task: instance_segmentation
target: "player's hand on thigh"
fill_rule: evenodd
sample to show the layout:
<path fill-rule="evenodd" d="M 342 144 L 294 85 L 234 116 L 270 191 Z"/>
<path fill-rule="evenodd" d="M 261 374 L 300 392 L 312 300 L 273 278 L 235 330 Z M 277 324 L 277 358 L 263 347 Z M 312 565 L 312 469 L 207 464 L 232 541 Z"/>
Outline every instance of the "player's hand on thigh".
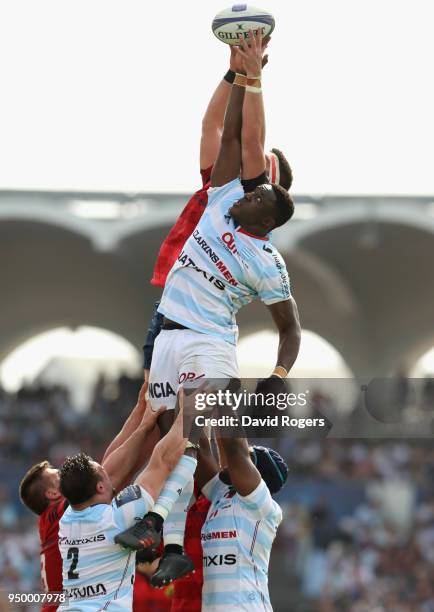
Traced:
<path fill-rule="evenodd" d="M 148 402 L 146 402 L 146 406 L 144 414 L 141 421 L 140 425 L 148 430 L 152 430 L 157 423 L 158 418 L 162 413 L 166 411 L 166 406 L 160 406 L 157 410 L 153 410 Z M 143 389 L 145 385 L 141 388 Z"/>

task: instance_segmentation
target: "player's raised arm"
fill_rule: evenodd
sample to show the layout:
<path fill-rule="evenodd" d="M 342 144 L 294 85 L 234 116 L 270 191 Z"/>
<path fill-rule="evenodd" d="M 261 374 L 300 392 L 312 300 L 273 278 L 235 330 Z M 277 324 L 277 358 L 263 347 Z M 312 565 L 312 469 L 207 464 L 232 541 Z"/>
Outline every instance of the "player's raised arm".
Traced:
<path fill-rule="evenodd" d="M 256 34 L 250 33 L 250 37 L 241 39 L 241 47 L 238 52 L 242 56 L 247 79 L 246 91 L 243 110 L 242 145 L 242 178 L 246 180 L 256 178 L 266 171 L 266 163 L 264 147 L 265 137 L 265 115 L 261 84 L 263 57 L 263 51 L 267 44 L 262 41 L 260 29 Z"/>
<path fill-rule="evenodd" d="M 253 65 L 249 60 L 249 68 L 246 67 L 247 76 L 252 84 L 247 86 L 243 109 L 242 142 L 242 177 L 246 180 L 258 177 L 265 170 L 265 151 L 264 153 L 266 125 L 265 114 L 261 85 L 262 68 L 268 61 L 268 55 L 263 55 L 260 65 L 256 57 Z M 258 53 L 260 47 L 262 55 L 268 44 L 269 38 L 260 40 L 259 32 L 257 36 L 253 37 L 256 47 L 255 51 Z M 246 41 L 244 41 L 241 52 L 243 52 L 246 46 Z M 252 73 L 259 69 L 257 73 Z"/>
<path fill-rule="evenodd" d="M 212 95 L 202 120 L 202 125 L 200 149 L 200 168 L 204 170 L 213 166 L 217 158 L 220 147 L 223 130 L 224 118 L 227 105 L 236 73 L 238 69 L 236 61 L 237 57 L 236 49 L 231 46 L 230 53 L 230 67 Z"/>
<path fill-rule="evenodd" d="M 251 459 L 248 444 L 246 438 L 221 437 L 221 443 L 225 453 L 226 460 L 231 482 L 238 494 L 244 497 L 250 494 L 257 488 L 261 481 L 261 476 L 258 470 L 253 463 Z"/>
<path fill-rule="evenodd" d="M 242 80 L 242 84 L 238 84 L 238 76 L 237 76 L 232 87 L 226 111 L 223 130 L 219 152 L 211 176 L 211 187 L 217 187 L 222 186 L 238 177 L 241 165 L 241 144 L 242 110 L 245 91 L 244 80 Z"/>

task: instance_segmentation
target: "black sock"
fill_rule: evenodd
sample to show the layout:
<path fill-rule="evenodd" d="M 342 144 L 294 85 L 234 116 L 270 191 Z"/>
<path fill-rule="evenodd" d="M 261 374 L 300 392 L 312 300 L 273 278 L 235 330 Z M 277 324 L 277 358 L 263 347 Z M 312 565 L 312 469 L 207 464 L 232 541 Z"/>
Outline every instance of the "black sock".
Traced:
<path fill-rule="evenodd" d="M 151 512 L 148 513 L 148 516 L 151 516 L 155 521 L 155 527 L 158 532 L 160 532 L 161 531 L 163 527 L 164 519 L 158 514 L 151 511 Z"/>
<path fill-rule="evenodd" d="M 164 547 L 164 552 L 167 553 L 173 553 L 182 555 L 183 553 L 183 548 L 181 545 L 175 544 L 169 544 Z"/>

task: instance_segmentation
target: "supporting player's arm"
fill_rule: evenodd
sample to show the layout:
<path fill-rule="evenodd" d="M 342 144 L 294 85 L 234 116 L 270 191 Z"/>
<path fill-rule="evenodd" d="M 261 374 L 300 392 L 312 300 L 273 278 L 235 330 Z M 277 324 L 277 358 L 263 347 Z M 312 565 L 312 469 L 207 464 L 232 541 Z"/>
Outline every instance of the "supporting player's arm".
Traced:
<path fill-rule="evenodd" d="M 219 466 L 212 452 L 209 440 L 205 434 L 203 433 L 199 441 L 199 449 L 197 455 L 198 462 L 195 474 L 195 481 L 200 489 L 214 477 L 219 471 Z"/>
<path fill-rule="evenodd" d="M 276 367 L 281 366 L 289 373 L 298 355 L 301 337 L 301 329 L 297 306 L 293 296 L 287 300 L 281 301 L 267 306 L 271 314 L 279 334 L 279 343 Z"/>
<path fill-rule="evenodd" d="M 244 497 L 250 494 L 257 488 L 261 481 L 261 476 L 251 459 L 248 444 L 246 438 L 237 438 L 221 437 L 221 443 L 225 453 L 227 465 L 231 481 L 238 494 Z"/>
<path fill-rule="evenodd" d="M 188 438 L 184 436 L 183 418 L 184 414 L 184 396 L 182 387 L 179 393 L 179 402 L 180 410 L 170 430 L 158 443 L 154 449 L 149 462 L 145 469 L 136 477 L 136 482 L 148 492 L 154 500 L 156 500 L 166 479 L 178 463 L 186 447 Z"/>
<path fill-rule="evenodd" d="M 109 445 L 104 454 L 101 464 L 104 466 L 104 464 L 112 452 L 122 445 L 137 428 L 141 422 L 146 409 L 146 393 L 148 385 L 144 383 L 141 388 L 139 394 L 136 405 L 125 422 L 122 428 Z"/>
<path fill-rule="evenodd" d="M 102 465 L 109 476 L 116 492 L 120 491 L 127 485 L 138 468 L 142 466 L 145 460 L 143 449 L 147 442 L 148 437 L 154 430 L 158 416 L 164 411 L 164 407 L 155 412 L 148 407 L 145 411 L 141 420 L 132 434 L 106 457 Z M 155 437 L 151 435 L 153 444 L 155 443 Z M 152 451 L 147 447 L 148 455 Z"/>

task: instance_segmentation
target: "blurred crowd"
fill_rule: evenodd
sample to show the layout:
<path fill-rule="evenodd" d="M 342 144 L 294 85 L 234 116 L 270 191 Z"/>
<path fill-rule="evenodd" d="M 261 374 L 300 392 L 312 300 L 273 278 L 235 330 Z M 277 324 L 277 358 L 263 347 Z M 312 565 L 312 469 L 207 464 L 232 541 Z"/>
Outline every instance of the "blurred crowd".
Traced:
<path fill-rule="evenodd" d="M 398 440 L 344 439 L 281 439 L 277 442 L 290 467 L 290 478 L 279 499 L 284 511 L 284 517 L 275 546 L 275 561 L 270 568 L 271 595 L 276 611 L 325 612 L 434 612 L 434 448 L 430 439 Z M 20 506 L 17 492 L 19 480 L 31 464 L 46 458 L 58 467 L 67 455 L 83 450 L 100 460 L 107 444 L 119 429 L 135 403 L 141 382 L 125 377 L 109 384 L 102 379 L 96 384 L 89 411 L 81 414 L 73 409 L 67 391 L 62 388 L 41 388 L 23 389 L 16 394 L 0 393 L 0 587 L 9 592 L 40 591 L 38 535 L 35 518 Z"/>
<path fill-rule="evenodd" d="M 366 442 L 350 440 L 328 440 L 295 443 L 288 460 L 294 477 L 289 489 L 290 501 L 284 501 L 284 520 L 279 531 L 277 546 L 283 554 L 285 576 L 301 589 L 306 605 L 295 609 L 328 612 L 347 610 L 354 612 L 434 612 L 434 448 L 432 443 L 419 441 L 412 444 L 401 441 Z"/>

